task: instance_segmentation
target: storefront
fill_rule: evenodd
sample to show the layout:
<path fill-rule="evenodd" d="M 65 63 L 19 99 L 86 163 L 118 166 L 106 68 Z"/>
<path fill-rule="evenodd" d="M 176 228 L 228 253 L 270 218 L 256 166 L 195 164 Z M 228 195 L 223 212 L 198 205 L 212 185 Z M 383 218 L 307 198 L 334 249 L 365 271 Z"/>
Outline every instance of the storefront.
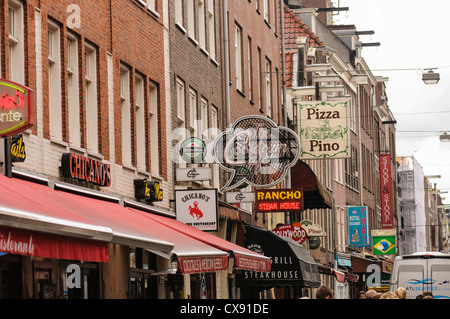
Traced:
<path fill-rule="evenodd" d="M 50 183 L 47 179 L 17 174 L 23 178 L 10 178 L 0 175 L 0 225 L 2 252 L 8 253 L 0 258 L 1 273 L 18 274 L 24 269 L 26 281 L 6 284 L 10 292 L 6 297 L 27 298 L 161 298 L 179 297 L 184 298 L 216 297 L 215 276 L 210 275 L 219 272 L 226 272 L 233 269 L 255 269 L 259 271 L 270 271 L 269 259 L 207 233 L 198 230 L 175 220 L 174 214 L 129 200 L 120 202 L 118 197 L 61 182 Z M 179 282 L 179 275 L 190 275 L 181 279 L 181 290 L 171 289 L 171 282 Z M 70 290 L 70 279 L 76 275 L 79 280 L 78 289 Z M 74 275 L 70 272 L 74 265 L 77 271 Z"/>
<path fill-rule="evenodd" d="M 259 253 L 271 258 L 271 271 L 267 273 L 263 273 L 256 271 L 244 271 L 237 277 L 237 286 L 241 289 L 241 298 L 258 298 L 262 291 L 274 288 L 273 298 L 294 299 L 302 296 L 302 288 L 316 288 L 320 286 L 320 279 L 318 270 L 318 266 L 306 249 L 306 248 L 289 238 L 281 237 L 271 231 L 247 225 L 245 227 L 245 247 Z"/>

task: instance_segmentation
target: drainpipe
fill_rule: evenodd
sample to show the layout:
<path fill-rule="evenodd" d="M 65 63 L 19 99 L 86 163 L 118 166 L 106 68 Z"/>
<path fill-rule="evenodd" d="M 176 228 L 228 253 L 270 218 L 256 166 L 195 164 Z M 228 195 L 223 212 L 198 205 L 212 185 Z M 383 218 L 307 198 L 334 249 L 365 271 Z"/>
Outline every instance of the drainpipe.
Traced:
<path fill-rule="evenodd" d="M 230 85 L 229 64 L 229 43 L 228 32 L 229 34 L 228 25 L 228 17 L 227 10 L 228 4 L 227 6 L 228 0 L 223 0 L 223 26 L 224 48 L 224 60 L 225 82 L 225 99 L 226 121 L 226 129 L 231 128 L 230 99 Z"/>

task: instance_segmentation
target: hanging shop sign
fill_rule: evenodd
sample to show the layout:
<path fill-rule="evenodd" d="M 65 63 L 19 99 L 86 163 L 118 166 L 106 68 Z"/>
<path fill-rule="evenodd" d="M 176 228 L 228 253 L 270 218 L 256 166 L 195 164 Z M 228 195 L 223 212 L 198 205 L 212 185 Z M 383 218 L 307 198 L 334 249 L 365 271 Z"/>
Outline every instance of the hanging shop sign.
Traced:
<path fill-rule="evenodd" d="M 306 239 L 307 238 L 307 234 L 306 230 L 302 227 L 300 223 L 294 223 L 292 224 L 279 226 L 271 231 L 280 236 L 290 238 L 299 243 L 299 244 L 303 243 Z"/>
<path fill-rule="evenodd" d="M 283 127 L 278 127 L 276 123 L 266 117 L 258 116 L 245 116 L 237 120 L 229 130 L 220 134 L 216 139 L 214 145 L 214 153 L 215 159 L 221 168 L 229 172 L 228 179 L 222 190 L 245 187 L 249 185 L 260 188 L 270 187 L 279 184 L 284 177 L 289 167 L 293 166 L 298 161 L 300 142 L 298 136 L 291 129 Z"/>
<path fill-rule="evenodd" d="M 11 161 L 14 162 L 24 162 L 26 158 L 25 145 L 22 134 L 17 134 L 19 135 L 12 136 L 11 139 Z"/>
<path fill-rule="evenodd" d="M 370 246 L 369 240 L 368 223 L 367 206 L 347 206 L 348 221 L 349 246 L 356 246 L 361 247 L 366 246 Z"/>
<path fill-rule="evenodd" d="M 300 222 L 301 227 L 306 231 L 308 237 L 314 237 L 319 236 L 317 237 L 322 237 L 326 236 L 326 233 L 325 232 L 319 224 L 316 224 L 314 223 L 310 220 L 305 219 Z"/>
<path fill-rule="evenodd" d="M 146 179 L 134 179 L 135 194 L 135 198 L 144 200 L 148 202 L 161 201 L 163 200 L 163 191 L 160 187 L 160 183 L 156 181 L 149 181 Z"/>
<path fill-rule="evenodd" d="M 176 214 L 177 220 L 182 222 L 188 225 L 204 231 L 218 231 L 218 208 L 217 189 L 191 189 L 189 190 L 175 190 L 175 198 Z"/>
<path fill-rule="evenodd" d="M 393 221 L 393 203 L 392 190 L 391 167 L 391 158 L 390 154 L 380 154 L 379 160 L 380 162 L 380 177 L 381 197 L 382 219 L 382 229 L 390 229 L 394 228 Z"/>
<path fill-rule="evenodd" d="M 255 212 L 294 212 L 303 210 L 303 189 L 265 189 L 255 191 L 255 205 L 256 203 Z"/>
<path fill-rule="evenodd" d="M 211 180 L 211 168 L 209 167 L 197 167 L 195 168 L 176 168 L 176 181 L 206 181 Z"/>
<path fill-rule="evenodd" d="M 224 195 L 226 195 L 226 201 L 229 203 L 250 203 L 255 201 L 255 193 L 253 192 L 228 192 Z"/>
<path fill-rule="evenodd" d="M 382 229 L 380 230 L 372 230 L 373 250 L 374 255 L 396 255 L 396 233 L 395 229 Z"/>
<path fill-rule="evenodd" d="M 5 80 L 0 80 L 0 137 L 7 137 L 12 136 L 24 131 L 34 125 L 34 91 L 17 83 Z"/>
<path fill-rule="evenodd" d="M 307 102 L 301 102 L 297 104 L 299 117 L 298 118 L 299 135 L 301 143 L 300 159 L 306 159 L 343 158 L 350 158 L 350 151 L 349 118 L 350 117 L 348 103 L 347 101 L 309 101 Z"/>
<path fill-rule="evenodd" d="M 61 171 L 63 177 L 71 178 L 95 184 L 97 185 L 109 187 L 111 184 L 111 175 L 110 164 L 107 164 L 100 161 L 95 160 L 73 153 L 63 153 L 61 161 Z"/>
<path fill-rule="evenodd" d="M 202 139 L 195 137 L 191 137 L 186 139 L 181 143 L 180 148 L 180 155 L 183 160 L 187 163 L 201 163 L 205 157 L 207 149 L 205 143 Z"/>

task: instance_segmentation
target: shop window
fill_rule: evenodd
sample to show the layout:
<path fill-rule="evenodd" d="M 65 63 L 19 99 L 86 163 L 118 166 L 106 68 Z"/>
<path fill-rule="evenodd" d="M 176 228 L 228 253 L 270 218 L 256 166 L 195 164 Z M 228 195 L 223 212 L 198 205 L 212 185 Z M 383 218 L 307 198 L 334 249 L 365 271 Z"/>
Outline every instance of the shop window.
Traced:
<path fill-rule="evenodd" d="M 145 249 L 130 247 L 130 269 L 129 292 L 129 299 L 158 299 L 157 284 L 157 276 L 150 276 L 156 272 L 156 256 Z"/>

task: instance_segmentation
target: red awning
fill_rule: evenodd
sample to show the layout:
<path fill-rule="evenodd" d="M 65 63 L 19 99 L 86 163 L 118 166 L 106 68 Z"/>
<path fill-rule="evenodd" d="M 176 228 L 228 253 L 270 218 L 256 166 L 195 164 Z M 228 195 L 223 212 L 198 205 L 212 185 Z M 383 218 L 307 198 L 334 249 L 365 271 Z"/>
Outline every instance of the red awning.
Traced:
<path fill-rule="evenodd" d="M 152 250 L 168 255 L 173 248 L 173 243 L 159 238 L 153 235 L 152 228 L 145 225 L 146 219 L 134 214 L 129 214 L 129 210 L 116 203 L 105 201 L 55 190 L 45 185 L 14 178 L 10 178 L 0 175 L 0 226 L 11 228 L 81 239 L 109 242 Z M 80 255 L 76 260 L 87 260 Z M 42 256 L 51 258 L 51 256 Z"/>
<path fill-rule="evenodd" d="M 243 247 L 237 245 L 205 232 L 183 223 L 174 219 L 169 218 L 152 214 L 132 208 L 129 208 L 130 210 L 148 218 L 162 225 L 164 225 L 185 235 L 212 246 L 218 249 L 232 253 L 234 257 L 234 267 L 243 270 L 250 270 L 262 272 L 269 272 L 271 265 L 270 258 L 256 253 Z"/>
<path fill-rule="evenodd" d="M 108 262 L 108 252 L 106 242 L 95 241 L 61 236 L 11 228 L 0 227 L 0 251 L 6 253 L 21 255 L 60 259 L 79 260 L 94 262 Z"/>

